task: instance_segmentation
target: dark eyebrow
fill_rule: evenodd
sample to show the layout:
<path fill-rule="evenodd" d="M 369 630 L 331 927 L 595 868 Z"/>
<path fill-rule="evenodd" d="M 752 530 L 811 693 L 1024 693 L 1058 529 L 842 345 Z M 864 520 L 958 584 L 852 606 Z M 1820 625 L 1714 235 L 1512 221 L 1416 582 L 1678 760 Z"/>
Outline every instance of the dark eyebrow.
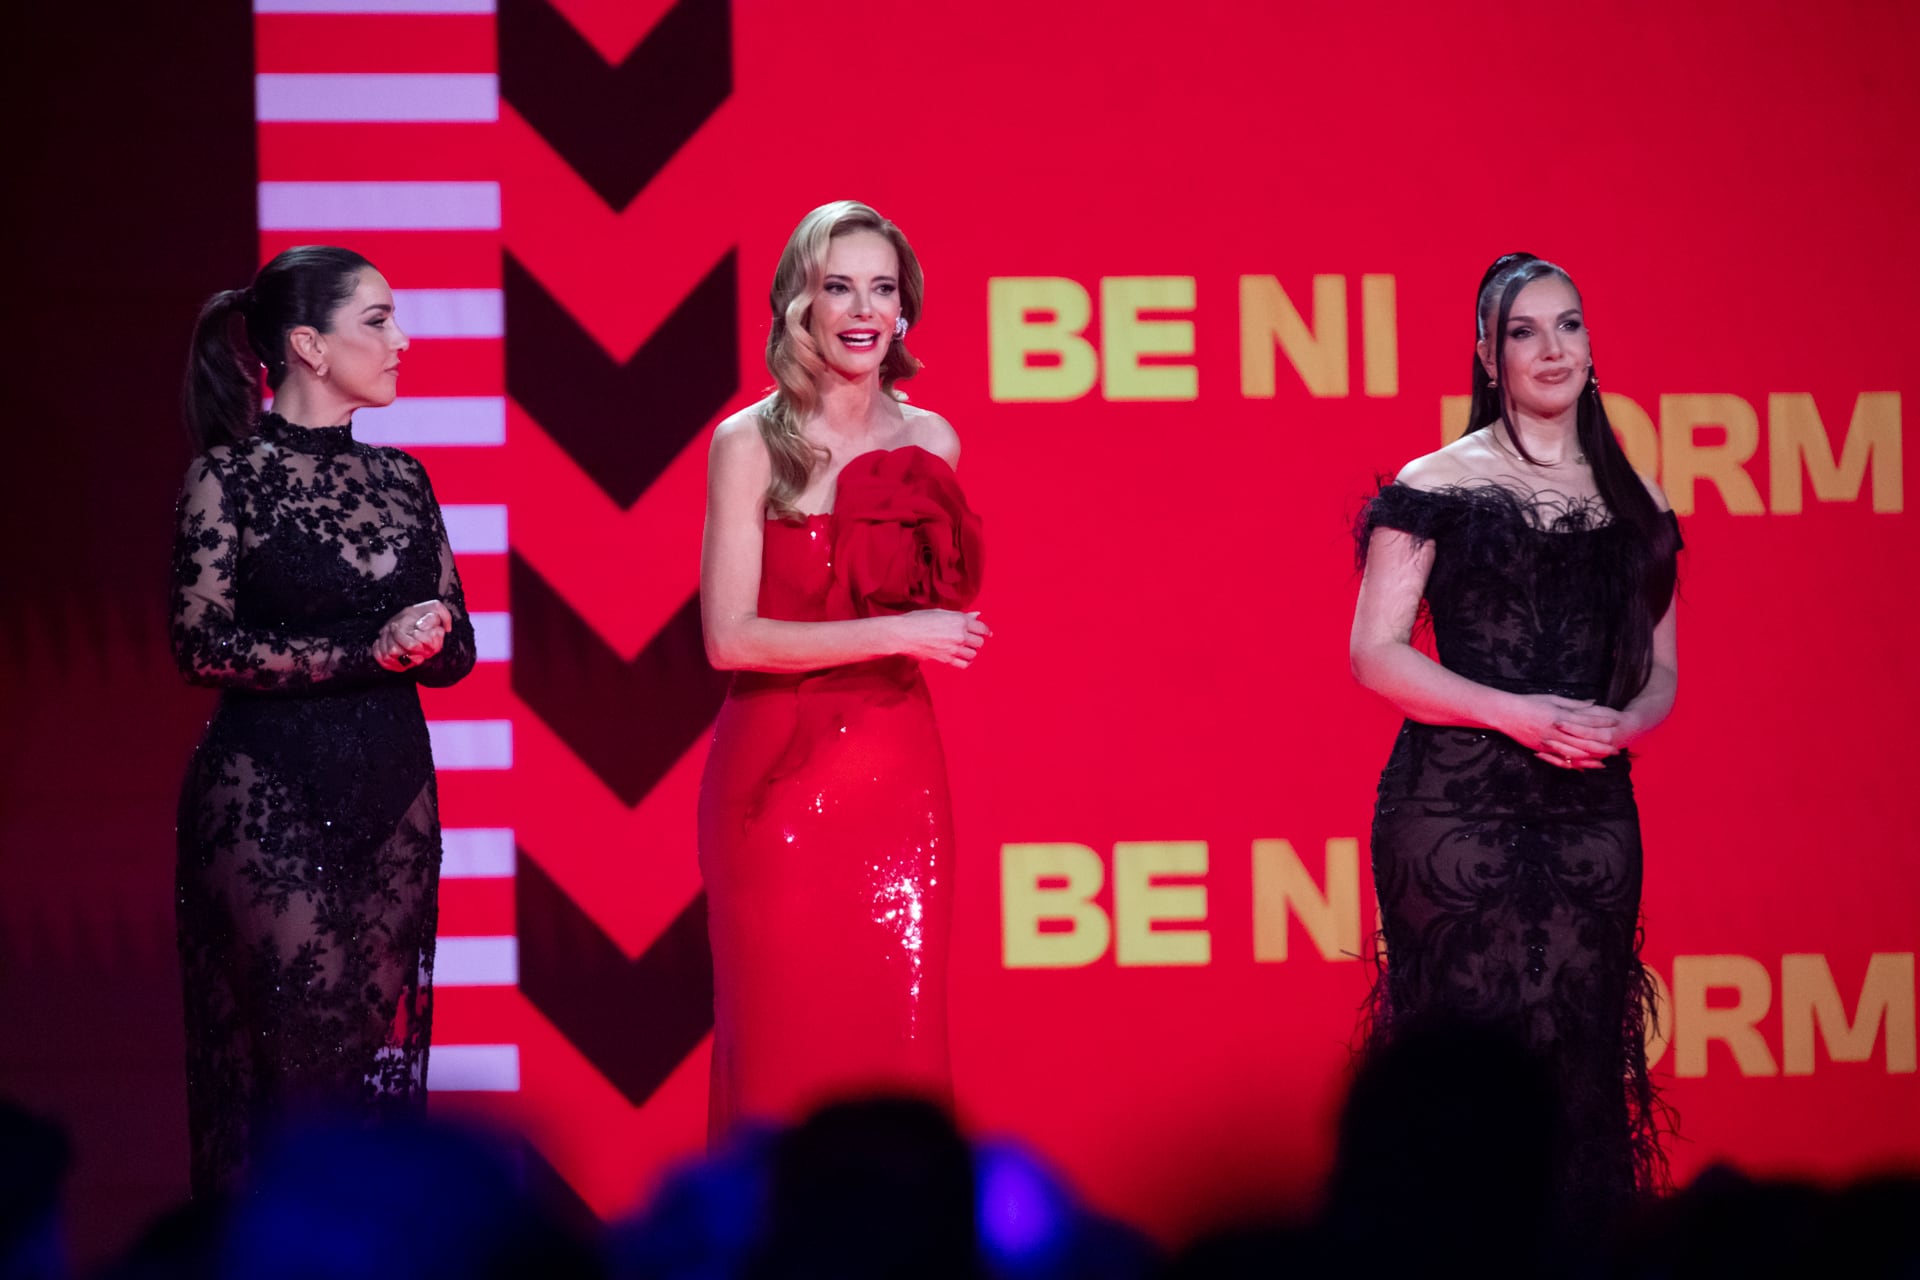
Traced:
<path fill-rule="evenodd" d="M 850 282 L 853 278 L 842 273 L 829 273 L 824 277 L 823 282 L 836 280 Z M 874 277 L 875 282 L 897 283 L 895 277 L 889 274 L 882 274 Z"/>
<path fill-rule="evenodd" d="M 376 311 L 385 311 L 391 313 L 394 308 L 392 303 L 381 303 L 379 304 L 371 304 L 363 310 L 363 314 Z"/>
<path fill-rule="evenodd" d="M 1517 314 L 1509 316 L 1508 323 L 1522 322 L 1527 323 L 1537 323 L 1531 315 Z M 1582 309 L 1577 307 L 1562 311 L 1556 318 L 1563 319 L 1573 316 L 1578 316 L 1582 314 Z"/>

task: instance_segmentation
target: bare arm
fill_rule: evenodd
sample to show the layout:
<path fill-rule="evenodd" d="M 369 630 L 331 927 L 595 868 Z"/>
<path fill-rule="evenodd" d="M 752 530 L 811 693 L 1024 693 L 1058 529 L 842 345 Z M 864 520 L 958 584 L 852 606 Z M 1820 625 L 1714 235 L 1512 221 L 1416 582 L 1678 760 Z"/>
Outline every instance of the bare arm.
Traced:
<path fill-rule="evenodd" d="M 1625 736 L 1618 745 L 1623 746 L 1658 727 L 1670 714 L 1677 696 L 1678 663 L 1677 656 L 1677 611 L 1670 603 L 1667 612 L 1653 630 L 1651 670 L 1646 687 L 1620 712 Z"/>
<path fill-rule="evenodd" d="M 1402 530 L 1380 526 L 1370 534 L 1349 647 L 1351 669 L 1358 682 L 1386 699 L 1410 719 L 1423 723 L 1500 729 L 1511 716 L 1513 695 L 1481 685 L 1444 667 L 1411 645 L 1412 633 L 1436 554 L 1436 545 Z M 1409 462 L 1397 478 L 1397 483 L 1420 489 L 1456 482 L 1463 476 L 1455 450 L 1444 449 Z"/>
<path fill-rule="evenodd" d="M 1658 727 L 1670 714 L 1677 696 L 1678 669 L 1677 646 L 1677 611 L 1674 600 L 1670 598 L 1665 612 L 1655 625 L 1652 637 L 1651 667 L 1647 685 L 1621 711 L 1623 737 L 1618 746 L 1623 746 Z M 1643 478 L 1656 507 L 1664 513 L 1670 510 L 1670 503 L 1660 486 L 1652 480 Z"/>
<path fill-rule="evenodd" d="M 1356 681 L 1385 698 L 1410 719 L 1425 723 L 1501 729 L 1512 695 L 1481 685 L 1447 669 L 1411 645 L 1412 631 L 1435 555 L 1434 545 L 1399 530 L 1379 528 L 1371 536 L 1350 639 L 1350 665 Z"/>
<path fill-rule="evenodd" d="M 772 466 L 751 409 L 728 419 L 717 428 L 710 453 L 708 496 L 701 565 L 702 619 L 708 660 L 717 669 L 800 672 L 893 655 L 905 651 L 900 617 L 881 617 L 829 622 L 799 622 L 761 618 L 757 612 L 765 520 L 765 493 Z"/>

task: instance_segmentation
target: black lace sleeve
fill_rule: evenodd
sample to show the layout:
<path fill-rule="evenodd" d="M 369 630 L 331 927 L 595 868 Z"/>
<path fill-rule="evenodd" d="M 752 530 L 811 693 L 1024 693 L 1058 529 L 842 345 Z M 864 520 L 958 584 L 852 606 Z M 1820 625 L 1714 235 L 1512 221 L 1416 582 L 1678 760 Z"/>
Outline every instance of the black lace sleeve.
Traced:
<path fill-rule="evenodd" d="M 1418 541 L 1429 541 L 1439 534 L 1449 514 L 1449 504 L 1439 495 L 1395 481 L 1388 481 L 1379 485 L 1377 493 L 1366 502 L 1354 523 L 1353 534 L 1356 545 L 1356 564 L 1364 569 L 1372 534 L 1379 529 L 1392 529 L 1410 534 Z"/>
<path fill-rule="evenodd" d="M 430 516 L 440 565 L 438 597 L 451 613 L 453 624 L 440 651 L 414 669 L 415 678 L 423 685 L 441 687 L 452 685 L 470 673 L 476 661 L 476 644 L 463 590 L 442 515 L 425 468 L 415 459 L 411 459 L 420 486 L 426 511 Z"/>
<path fill-rule="evenodd" d="M 189 468 L 180 499 L 172 561 L 171 649 L 179 669 L 192 684 L 259 690 L 297 690 L 319 685 L 366 684 L 388 677 L 371 654 L 378 626 L 363 619 L 345 620 L 339 627 L 296 634 L 269 628 L 243 627 L 236 619 L 236 583 L 240 546 L 238 509 L 219 450 L 197 458 Z"/>

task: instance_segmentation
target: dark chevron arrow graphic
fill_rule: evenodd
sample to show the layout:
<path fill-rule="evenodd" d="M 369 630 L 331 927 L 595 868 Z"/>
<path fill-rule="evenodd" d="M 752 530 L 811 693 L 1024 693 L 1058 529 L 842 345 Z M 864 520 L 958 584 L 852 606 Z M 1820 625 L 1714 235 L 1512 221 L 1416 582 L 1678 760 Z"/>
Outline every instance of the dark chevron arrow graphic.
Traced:
<path fill-rule="evenodd" d="M 731 0 L 679 0 L 619 66 L 611 66 L 547 0 L 499 0 L 497 11 L 500 94 L 616 212 L 629 204 L 732 93 Z"/>
<path fill-rule="evenodd" d="M 509 338 L 505 353 L 507 392 L 622 509 L 629 508 L 732 397 L 739 382 L 736 252 L 729 251 L 625 364 L 615 363 L 598 343 L 510 252 L 503 256 L 503 292 Z"/>
<path fill-rule="evenodd" d="M 516 890 L 520 990 L 633 1106 L 643 1105 L 712 1029 L 713 981 L 704 893 L 696 896 L 641 955 L 631 960 L 524 851 L 517 851 Z"/>
<path fill-rule="evenodd" d="M 738 388 L 737 256 L 730 250 L 626 362 L 615 361 L 512 254 L 504 255 L 507 390 L 517 404 L 623 509 L 629 509 L 719 413 Z M 678 0 L 626 59 L 612 67 L 547 0 L 497 0 L 501 95 L 615 212 L 626 208 L 711 118 L 732 90 L 731 0 Z M 629 807 L 641 802 L 709 728 L 724 696 L 725 679 L 705 661 L 697 598 L 690 598 L 632 661 L 624 660 L 519 554 L 509 554 L 514 692 Z M 640 957 L 630 959 L 524 851 L 519 852 L 516 898 L 521 991 L 633 1106 L 642 1106 L 699 1045 L 712 1028 L 713 979 L 704 895 L 696 896 Z"/>
<path fill-rule="evenodd" d="M 627 806 L 637 805 L 711 725 L 724 696 L 728 679 L 706 662 L 697 595 L 689 599 L 630 663 L 622 658 L 519 553 L 509 553 L 513 661 L 510 674 L 513 690 Z"/>

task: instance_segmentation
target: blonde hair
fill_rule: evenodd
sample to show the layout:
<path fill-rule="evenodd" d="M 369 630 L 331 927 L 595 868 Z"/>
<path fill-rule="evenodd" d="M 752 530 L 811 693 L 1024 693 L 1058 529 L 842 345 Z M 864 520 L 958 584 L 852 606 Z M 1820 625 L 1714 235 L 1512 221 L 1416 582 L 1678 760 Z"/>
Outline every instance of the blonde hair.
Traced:
<path fill-rule="evenodd" d="M 793 232 L 779 260 L 770 293 L 772 320 L 765 359 L 777 387 L 758 415 L 760 430 L 771 457 L 772 473 L 766 496 L 768 511 L 780 519 L 799 519 L 796 503 L 823 451 L 806 441 L 800 428 L 819 404 L 814 379 L 826 366 L 808 330 L 811 307 L 821 288 L 825 262 L 832 239 L 860 231 L 878 233 L 893 245 L 898 259 L 901 311 L 910 326 L 919 322 L 924 290 L 923 274 L 911 247 L 900 229 L 868 205 L 846 199 L 822 205 L 806 215 Z M 901 340 L 888 333 L 889 345 L 879 372 L 884 392 L 904 400 L 895 384 L 913 376 L 922 366 Z"/>

